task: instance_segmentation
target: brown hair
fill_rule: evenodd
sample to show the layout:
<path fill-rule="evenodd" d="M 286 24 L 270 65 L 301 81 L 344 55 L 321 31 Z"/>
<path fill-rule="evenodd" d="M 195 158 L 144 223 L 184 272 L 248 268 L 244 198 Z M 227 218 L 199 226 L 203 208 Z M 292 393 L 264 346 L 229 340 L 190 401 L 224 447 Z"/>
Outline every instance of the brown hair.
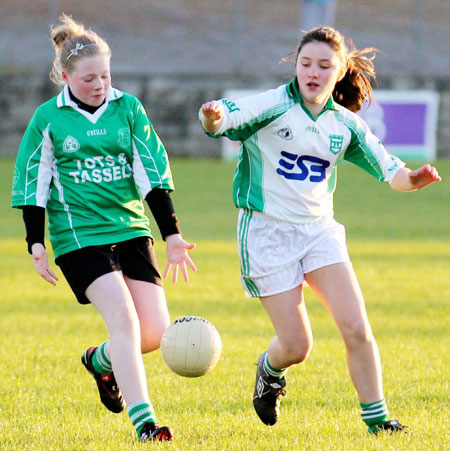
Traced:
<path fill-rule="evenodd" d="M 51 80 L 57 84 L 63 84 L 62 75 L 62 71 L 65 70 L 70 74 L 73 70 L 76 63 L 80 58 L 87 56 L 93 56 L 103 54 L 111 56 L 111 52 L 107 42 L 90 29 L 86 29 L 83 25 L 74 21 L 70 16 L 64 14 L 59 17 L 61 24 L 55 27 L 51 25 L 50 32 L 55 52 L 55 57 L 52 69 L 49 75 Z"/>
<path fill-rule="evenodd" d="M 328 44 L 337 54 L 345 71 L 344 77 L 336 83 L 332 96 L 336 102 L 354 112 L 359 111 L 366 100 L 370 103 L 372 99 L 372 90 L 371 79 L 376 81 L 376 75 L 373 60 L 375 57 L 376 48 L 370 47 L 361 50 L 357 50 L 351 40 L 347 39 L 338 31 L 330 27 L 318 27 L 312 29 L 304 35 L 300 43 L 296 52 L 296 60 L 304 45 L 311 42 L 323 42 Z"/>

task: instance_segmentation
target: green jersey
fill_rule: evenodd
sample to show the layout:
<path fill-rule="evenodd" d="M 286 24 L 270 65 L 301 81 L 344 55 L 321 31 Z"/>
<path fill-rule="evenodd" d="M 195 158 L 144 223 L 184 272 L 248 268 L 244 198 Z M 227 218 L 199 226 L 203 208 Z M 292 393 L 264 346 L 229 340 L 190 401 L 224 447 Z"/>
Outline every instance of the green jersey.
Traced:
<path fill-rule="evenodd" d="M 71 99 L 67 85 L 59 95 L 38 107 L 28 126 L 19 149 L 14 174 L 12 193 L 12 207 L 20 207 L 29 205 L 47 208 L 50 239 L 56 257 L 70 251 L 88 246 L 106 244 L 123 241 L 140 236 L 151 236 L 148 219 L 145 215 L 142 199 L 154 188 L 174 190 L 173 183 L 166 151 L 148 118 L 144 108 L 138 99 L 111 87 L 104 104 L 92 114 L 79 108 Z"/>

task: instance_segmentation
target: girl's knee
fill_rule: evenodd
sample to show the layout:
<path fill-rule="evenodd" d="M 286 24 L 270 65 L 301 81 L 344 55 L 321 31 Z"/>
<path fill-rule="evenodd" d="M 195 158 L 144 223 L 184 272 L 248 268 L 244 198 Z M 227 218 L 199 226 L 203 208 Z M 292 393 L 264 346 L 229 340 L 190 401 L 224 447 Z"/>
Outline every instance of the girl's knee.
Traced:
<path fill-rule="evenodd" d="M 308 340 L 307 342 L 298 343 L 294 343 L 284 346 L 285 355 L 291 365 L 301 363 L 305 361 L 308 357 L 312 349 L 312 340 Z"/>
<path fill-rule="evenodd" d="M 152 352 L 160 348 L 161 338 L 161 336 L 149 336 L 145 337 L 141 336 L 141 350 L 142 354 L 146 354 L 150 352 Z"/>
<path fill-rule="evenodd" d="M 312 343 L 305 346 L 298 348 L 296 354 L 294 354 L 294 363 L 297 364 L 304 362 L 309 356 L 310 353 L 312 349 Z"/>
<path fill-rule="evenodd" d="M 146 330 L 141 330 L 141 350 L 143 354 L 145 354 L 159 349 L 162 337 L 167 327 L 165 324 L 161 323 L 150 328 Z"/>
<path fill-rule="evenodd" d="M 356 347 L 370 343 L 375 341 L 370 327 L 365 321 L 361 321 L 348 324 L 342 328 L 342 334 L 347 347 Z"/>
<path fill-rule="evenodd" d="M 127 336 L 133 336 L 139 333 L 139 321 L 138 317 L 136 313 L 133 309 L 127 308 L 129 307 L 125 305 L 115 309 L 114 314 L 109 315 L 106 322 L 108 328 L 112 334 L 118 333 Z"/>

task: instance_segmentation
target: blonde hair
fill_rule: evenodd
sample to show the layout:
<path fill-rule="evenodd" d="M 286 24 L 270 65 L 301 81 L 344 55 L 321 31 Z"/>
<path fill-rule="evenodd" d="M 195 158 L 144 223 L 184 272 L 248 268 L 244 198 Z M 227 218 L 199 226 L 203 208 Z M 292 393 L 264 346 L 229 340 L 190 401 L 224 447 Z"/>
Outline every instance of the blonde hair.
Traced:
<path fill-rule="evenodd" d="M 330 27 L 318 27 L 312 29 L 304 35 L 296 52 L 296 59 L 305 44 L 312 42 L 323 42 L 328 44 L 337 54 L 345 71 L 344 77 L 336 84 L 332 95 L 336 102 L 354 112 L 359 111 L 365 101 L 371 102 L 372 98 L 372 89 L 371 80 L 376 81 L 376 75 L 373 61 L 375 57 L 376 48 L 370 47 L 361 50 L 357 50 L 351 40 L 347 39 L 338 31 Z"/>
<path fill-rule="evenodd" d="M 64 14 L 59 17 L 60 24 L 56 26 L 51 26 L 50 31 L 55 53 L 55 57 L 52 69 L 49 75 L 51 81 L 59 85 L 63 85 L 62 74 L 63 69 L 70 74 L 74 69 L 75 64 L 80 58 L 89 56 L 104 55 L 111 56 L 111 51 L 106 41 L 90 29 L 86 29 L 83 25 L 74 21 L 71 16 Z"/>

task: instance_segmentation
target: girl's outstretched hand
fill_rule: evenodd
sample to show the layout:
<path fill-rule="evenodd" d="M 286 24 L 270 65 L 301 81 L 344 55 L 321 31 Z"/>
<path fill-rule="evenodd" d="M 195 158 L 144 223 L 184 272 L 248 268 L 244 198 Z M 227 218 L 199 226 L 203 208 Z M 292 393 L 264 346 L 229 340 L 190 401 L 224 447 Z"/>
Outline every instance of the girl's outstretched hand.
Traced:
<path fill-rule="evenodd" d="M 48 264 L 48 258 L 46 250 L 44 246 L 40 243 L 34 243 L 31 248 L 33 259 L 33 263 L 36 270 L 39 275 L 45 280 L 55 286 L 57 281 L 59 280 L 55 273 L 51 270 Z"/>
<path fill-rule="evenodd" d="M 186 264 L 195 272 L 196 271 L 196 267 L 188 254 L 188 250 L 194 249 L 196 245 L 188 243 L 184 240 L 180 234 L 174 234 L 166 237 L 166 242 L 167 264 L 164 273 L 164 278 L 166 278 L 172 267 L 172 281 L 176 284 L 178 275 L 178 270 L 180 267 L 184 279 L 187 283 L 189 279 Z"/>
<path fill-rule="evenodd" d="M 430 164 L 426 164 L 420 168 L 416 170 L 412 170 L 409 174 L 410 184 L 416 189 L 420 189 L 425 187 L 433 183 L 442 180 L 436 168 L 431 166 Z"/>
<path fill-rule="evenodd" d="M 223 116 L 223 112 L 222 107 L 219 103 L 215 101 L 211 101 L 206 103 L 202 105 L 201 110 L 206 119 L 213 121 L 217 121 L 221 119 Z"/>
<path fill-rule="evenodd" d="M 216 101 L 212 101 L 206 103 L 202 105 L 200 118 L 204 129 L 207 133 L 216 133 L 219 129 L 223 120 L 224 116 L 224 111 L 221 103 Z"/>

